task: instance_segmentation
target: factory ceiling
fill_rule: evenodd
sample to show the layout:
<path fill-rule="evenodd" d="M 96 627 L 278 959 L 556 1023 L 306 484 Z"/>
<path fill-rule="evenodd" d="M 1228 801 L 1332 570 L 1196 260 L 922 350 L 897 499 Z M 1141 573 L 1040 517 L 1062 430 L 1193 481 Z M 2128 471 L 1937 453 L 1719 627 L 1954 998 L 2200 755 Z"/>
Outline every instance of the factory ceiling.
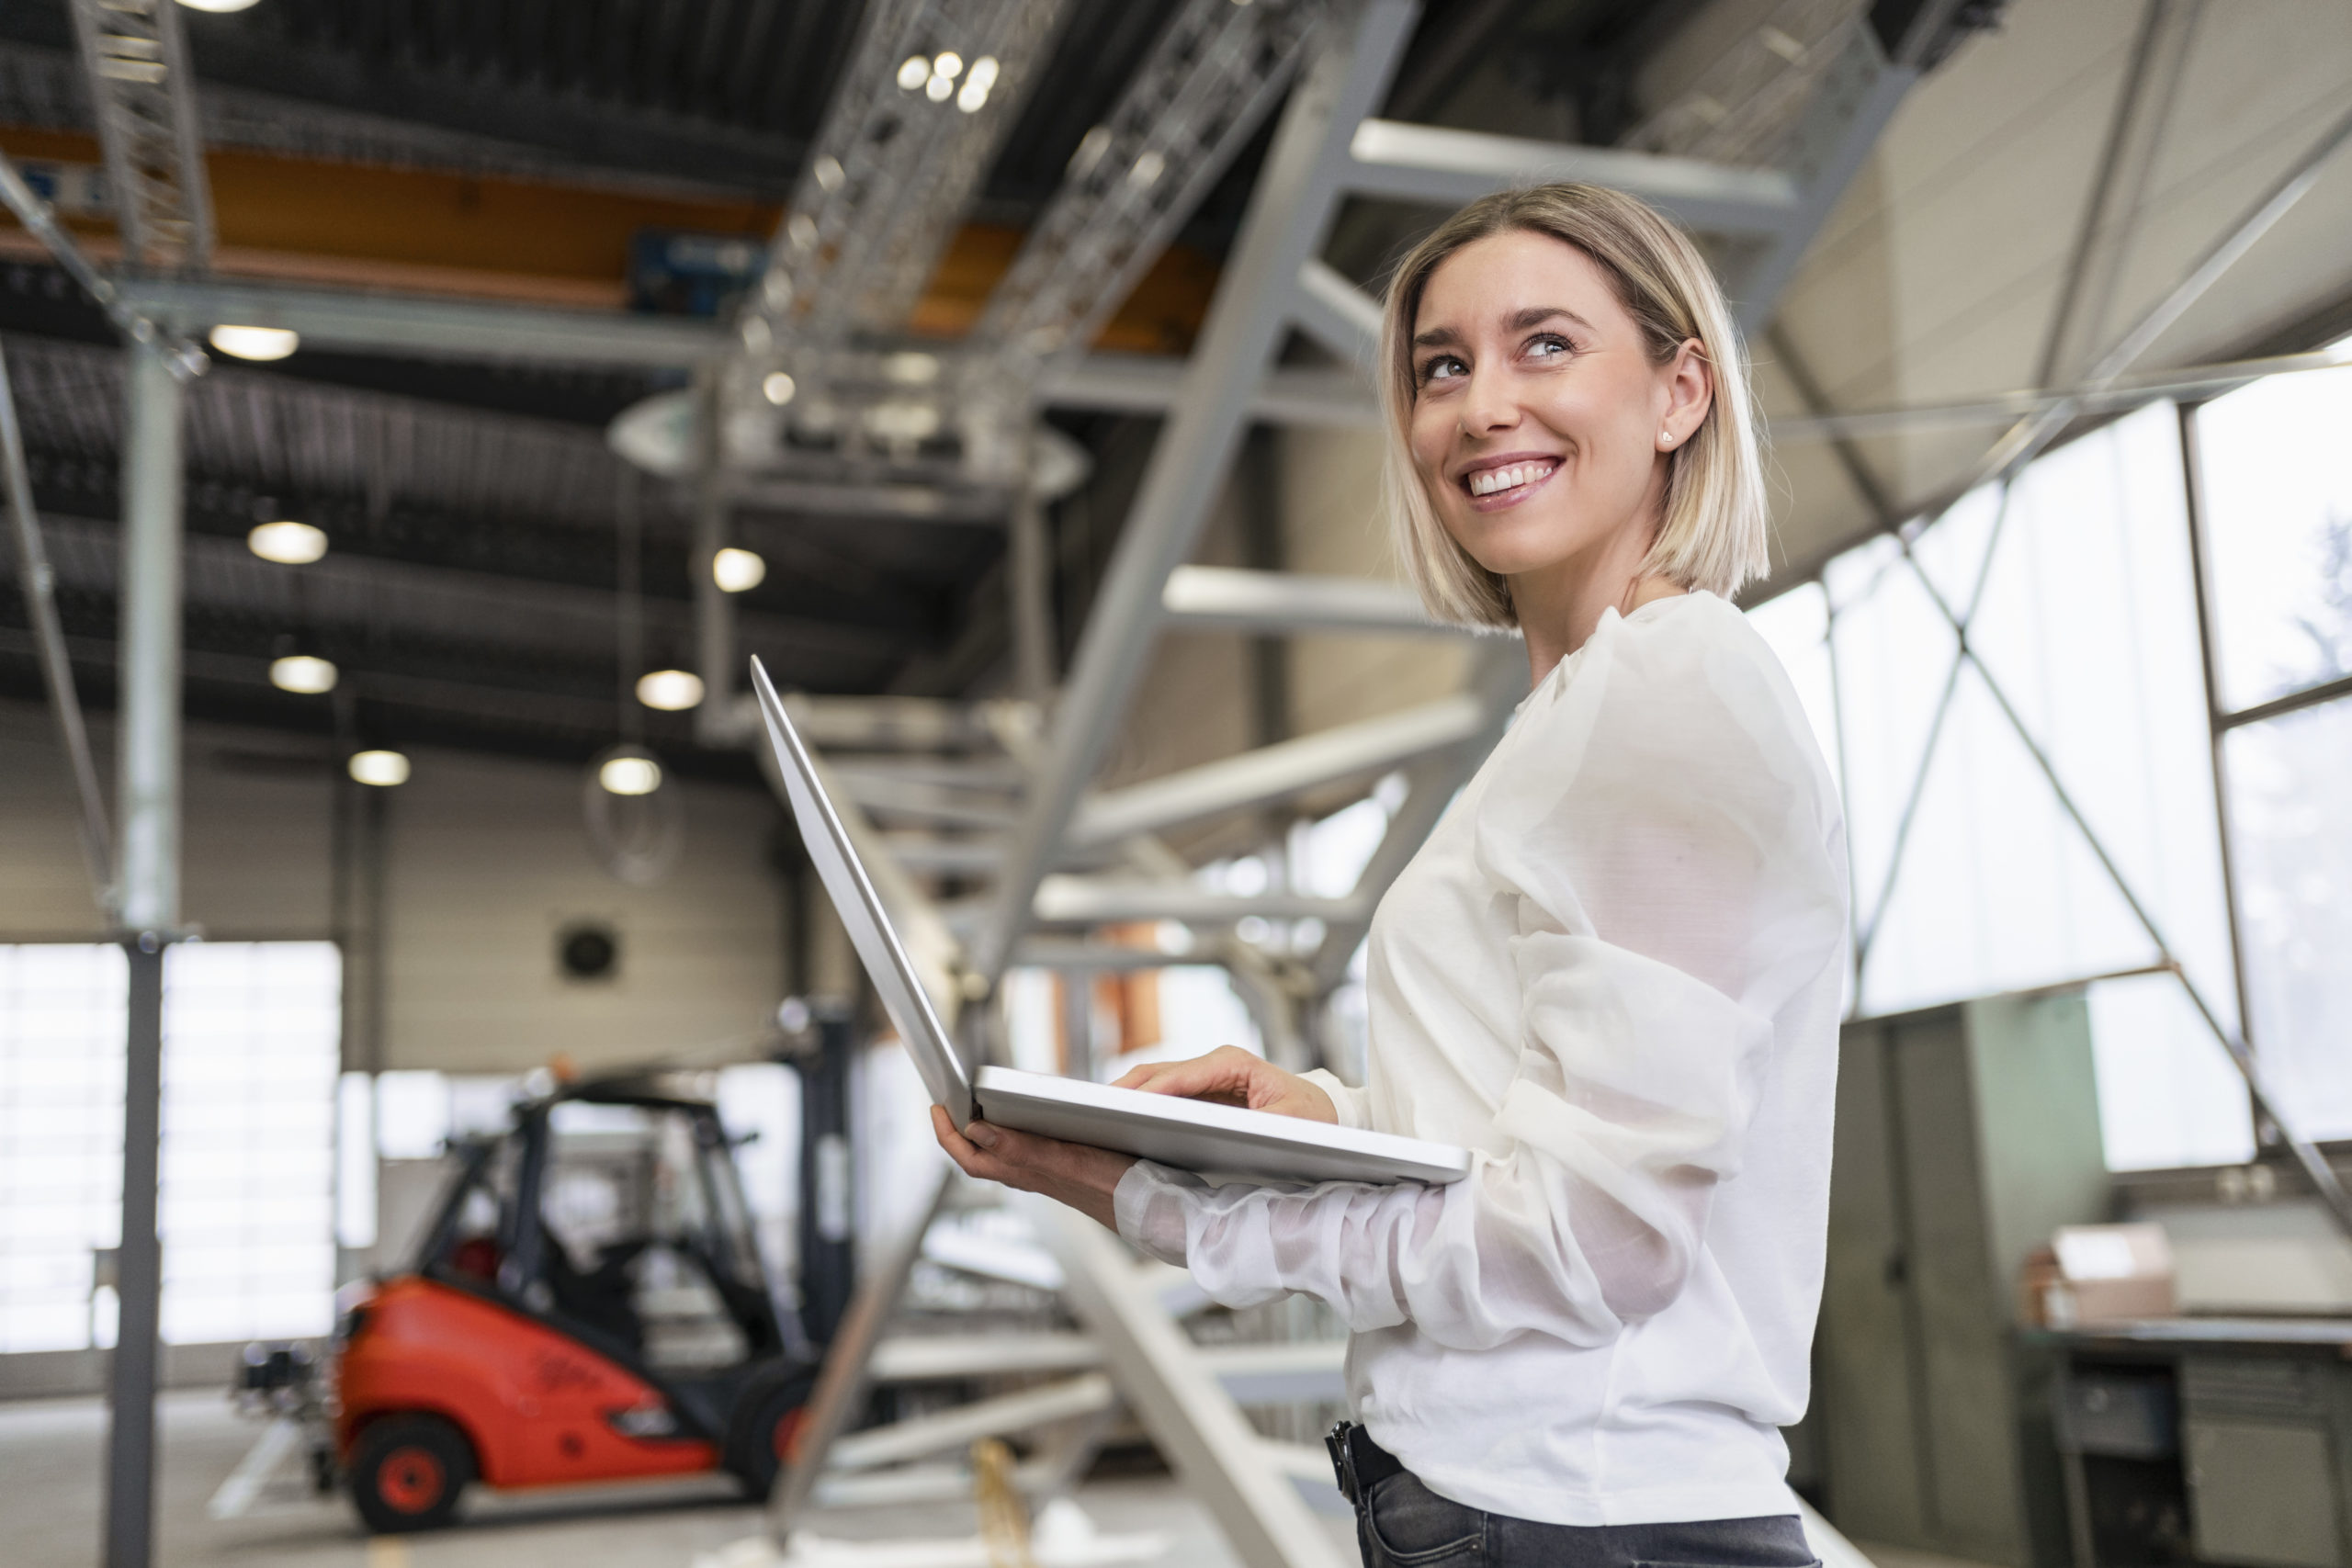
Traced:
<path fill-rule="evenodd" d="M 223 362 L 194 389 L 189 414 L 189 707 L 195 715 L 583 757 L 613 738 L 622 698 L 615 611 L 625 514 L 641 530 L 648 655 L 684 660 L 689 636 L 688 498 L 670 482 L 632 477 L 604 441 L 615 414 L 683 378 L 666 370 L 305 349 L 270 367 Z M 767 241 L 805 180 L 854 55 L 863 7 L 821 0 L 478 1 L 458 7 L 367 0 L 266 0 L 236 16 L 186 15 L 219 228 L 215 276 L 595 310 L 677 306 L 632 286 L 632 244 L 651 231 Z M 1767 409 L 1779 420 L 2044 385 L 2123 85 L 2134 73 L 2137 17 L 2069 0 L 2016 0 L 1916 88 L 1811 252 L 1757 353 Z M 1765 164 L 1780 120 L 1707 96 L 1734 45 L 1777 29 L 1821 28 L 1855 11 L 1854 0 L 1430 0 L 1382 114 L 1419 123 Z M 825 508 L 804 495 L 740 512 L 737 532 L 772 568 L 740 604 L 742 638 L 788 682 L 817 691 L 971 694 L 1004 659 L 1003 532 L 993 525 Z M 2108 331 L 2129 322 L 2324 124 L 2352 73 L 2352 13 L 2276 4 L 2205 18 L 2185 57 L 2130 230 L 2136 244 L 2098 303 Z M 109 701 L 119 367 L 105 321 L 21 231 L 0 227 L 0 320 L 77 660 L 93 700 Z M 961 196 L 904 333 L 950 345 L 971 331 L 1086 141 L 1154 51 L 1172 7 L 1066 0 L 979 172 Z M 2352 178 L 2340 169 L 2156 347 L 2151 367 L 2310 341 L 2352 288 L 2337 235 L 2352 219 Z M 1781 554 L 1799 568 L 1939 493 L 1999 431 L 1984 421 L 1780 450 Z M 1202 193 L 1096 338 L 1102 350 L 1181 356 L 1198 330 L 1264 150 L 1261 129 Z M 66 170 L 99 161 L 64 0 L 0 6 L 0 149 Z M 1092 478 L 1057 508 L 1065 640 L 1125 511 L 1153 422 L 1137 413 L 1057 412 L 1050 417 L 1093 457 Z M 343 649 L 361 677 L 340 710 L 270 690 L 259 674 L 277 642 L 292 634 Z M 1327 254 L 1364 284 L 1433 213 L 1359 199 L 1342 209 Z M 334 553 L 294 573 L 245 555 L 238 536 L 264 513 L 300 515 L 328 528 Z M 0 597 L 0 688 L 29 698 L 40 687 L 14 593 Z M 101 260 L 114 254 L 109 216 L 60 207 Z M 688 751 L 684 720 L 650 715 L 652 739 Z"/>

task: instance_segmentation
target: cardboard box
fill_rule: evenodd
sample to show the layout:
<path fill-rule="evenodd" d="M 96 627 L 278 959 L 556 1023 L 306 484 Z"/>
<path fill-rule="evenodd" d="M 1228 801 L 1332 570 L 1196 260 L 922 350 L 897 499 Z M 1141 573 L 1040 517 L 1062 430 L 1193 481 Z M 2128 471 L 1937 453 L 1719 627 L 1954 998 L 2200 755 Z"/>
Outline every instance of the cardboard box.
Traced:
<path fill-rule="evenodd" d="M 2177 1315 L 2174 1264 L 2167 1237 L 2160 1225 L 2143 1224 L 2059 1227 L 2052 1241 L 2057 1277 L 2042 1285 L 2042 1319 L 2052 1327 L 2063 1328 Z"/>

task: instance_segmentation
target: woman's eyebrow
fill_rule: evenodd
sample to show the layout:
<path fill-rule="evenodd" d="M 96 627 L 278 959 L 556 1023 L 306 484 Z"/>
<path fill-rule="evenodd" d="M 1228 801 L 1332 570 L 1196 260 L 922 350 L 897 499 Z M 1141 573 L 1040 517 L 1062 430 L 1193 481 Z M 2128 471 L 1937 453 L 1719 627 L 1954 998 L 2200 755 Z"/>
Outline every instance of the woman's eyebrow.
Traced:
<path fill-rule="evenodd" d="M 1415 348 L 1459 344 L 1462 341 L 1461 335 L 1452 327 L 1438 327 L 1418 333 L 1411 341 Z"/>
<path fill-rule="evenodd" d="M 1514 313 L 1510 319 L 1510 325 L 1512 331 L 1523 331 L 1555 318 L 1563 319 L 1588 331 L 1592 330 L 1589 322 L 1575 312 L 1565 308 L 1538 306 L 1523 309 Z"/>

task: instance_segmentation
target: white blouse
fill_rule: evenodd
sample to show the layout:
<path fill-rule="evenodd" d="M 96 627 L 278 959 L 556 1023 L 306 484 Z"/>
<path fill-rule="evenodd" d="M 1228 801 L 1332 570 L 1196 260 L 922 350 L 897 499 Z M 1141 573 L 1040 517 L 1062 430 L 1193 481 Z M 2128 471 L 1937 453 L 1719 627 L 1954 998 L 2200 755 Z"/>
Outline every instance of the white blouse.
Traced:
<path fill-rule="evenodd" d="M 1119 1232 L 1237 1308 L 1297 1291 L 1330 1303 L 1350 1325 L 1350 1398 L 1370 1434 L 1440 1495 L 1490 1512 L 1568 1525 L 1616 1525 L 1791 1514 L 1781 1427 L 1803 1415 L 1822 1277 L 1848 894 L 1842 818 L 1832 782 L 1785 671 L 1743 615 L 1717 596 L 1693 592 L 1615 614 L 1533 690 L 1500 742 L 1379 906 L 1370 934 L 1368 1086 L 1357 1090 L 1318 1072 L 1344 1122 L 1469 1146 L 1473 1174 L 1450 1187 L 1216 1185 L 1147 1161 L 1131 1168 L 1114 1196 Z"/>

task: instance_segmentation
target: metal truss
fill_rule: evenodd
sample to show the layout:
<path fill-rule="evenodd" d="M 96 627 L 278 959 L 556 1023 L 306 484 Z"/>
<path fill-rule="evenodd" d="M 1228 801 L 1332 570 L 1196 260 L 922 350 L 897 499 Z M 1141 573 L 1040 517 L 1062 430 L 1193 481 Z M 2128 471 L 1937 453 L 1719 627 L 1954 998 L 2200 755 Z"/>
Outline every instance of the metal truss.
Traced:
<path fill-rule="evenodd" d="M 134 267 L 162 273 L 202 273 L 209 264 L 213 239 L 213 220 L 198 128 L 193 74 L 177 9 L 172 0 L 69 0 L 127 261 Z"/>
<path fill-rule="evenodd" d="M 998 351 L 1003 368 L 1028 367 L 1024 381 L 1080 355 L 1272 107 L 1314 30 L 1335 10 L 1329 0 L 1270 0 L 1240 6 L 1225 0 L 1186 0 L 1107 118 L 1087 133 L 1071 160 L 1067 176 L 985 308 L 973 335 L 980 344 Z"/>

